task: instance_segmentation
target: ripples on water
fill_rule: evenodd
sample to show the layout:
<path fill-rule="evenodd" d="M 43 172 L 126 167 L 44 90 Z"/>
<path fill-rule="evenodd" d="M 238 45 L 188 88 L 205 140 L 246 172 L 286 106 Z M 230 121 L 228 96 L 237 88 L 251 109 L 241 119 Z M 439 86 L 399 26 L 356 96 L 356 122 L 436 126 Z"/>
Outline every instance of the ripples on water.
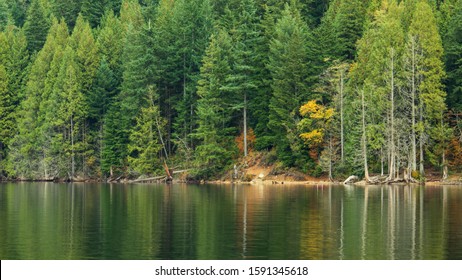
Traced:
<path fill-rule="evenodd" d="M 279 186 L 145 185 L 25 183 L 16 184 L 0 184 L 0 259 L 462 259 L 462 187 L 423 187 L 389 186 L 351 187 L 345 186 Z"/>

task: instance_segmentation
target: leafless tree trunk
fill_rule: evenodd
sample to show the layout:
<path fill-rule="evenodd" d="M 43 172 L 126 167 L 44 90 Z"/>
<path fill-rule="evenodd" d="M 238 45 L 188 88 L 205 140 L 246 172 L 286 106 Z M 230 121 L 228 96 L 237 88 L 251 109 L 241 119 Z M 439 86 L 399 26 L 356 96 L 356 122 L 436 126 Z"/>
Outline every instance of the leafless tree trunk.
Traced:
<path fill-rule="evenodd" d="M 364 89 L 361 89 L 361 93 L 362 113 L 362 140 L 361 138 L 362 146 L 362 151 L 364 167 L 365 179 L 366 181 L 370 181 L 368 170 L 367 153 L 366 131 L 365 109 L 365 104 Z"/>
<path fill-rule="evenodd" d="M 390 129 L 390 148 L 389 171 L 389 175 L 387 179 L 387 181 L 391 181 L 395 179 L 395 161 L 396 155 L 395 140 L 394 135 L 395 137 L 394 118 L 394 87 L 395 89 L 394 80 L 394 49 L 392 48 L 390 52 L 391 56 L 391 70 L 390 93 Z"/>

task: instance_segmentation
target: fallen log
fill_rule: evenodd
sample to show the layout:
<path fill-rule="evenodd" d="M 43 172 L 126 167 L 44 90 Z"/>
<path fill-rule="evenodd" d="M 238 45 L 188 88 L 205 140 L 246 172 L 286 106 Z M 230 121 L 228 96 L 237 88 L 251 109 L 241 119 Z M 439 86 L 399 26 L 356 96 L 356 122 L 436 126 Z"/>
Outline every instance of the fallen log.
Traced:
<path fill-rule="evenodd" d="M 106 182 L 113 182 L 120 181 L 120 179 L 125 175 L 120 175 L 120 176 L 114 179 L 110 179 Z"/>
<path fill-rule="evenodd" d="M 358 176 L 353 175 L 351 176 L 350 176 L 342 183 L 346 185 L 347 184 L 351 184 L 356 182 L 360 180 L 359 179 Z"/>
<path fill-rule="evenodd" d="M 147 178 L 137 179 L 130 182 L 134 182 L 133 183 L 139 182 L 154 181 L 159 180 L 163 180 L 168 176 L 162 175 L 164 176 L 160 176 Z"/>
<path fill-rule="evenodd" d="M 175 174 L 187 172 L 193 169 L 185 169 L 183 170 L 173 170 L 172 174 Z"/>

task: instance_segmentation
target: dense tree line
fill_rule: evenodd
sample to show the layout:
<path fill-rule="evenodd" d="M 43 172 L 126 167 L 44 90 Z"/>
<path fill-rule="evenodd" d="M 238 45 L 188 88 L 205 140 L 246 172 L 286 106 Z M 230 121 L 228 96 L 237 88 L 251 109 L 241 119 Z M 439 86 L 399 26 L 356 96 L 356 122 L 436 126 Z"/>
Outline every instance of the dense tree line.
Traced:
<path fill-rule="evenodd" d="M 380 174 L 390 181 L 403 177 L 408 180 L 424 179 L 427 170 L 436 170 L 443 176 L 462 167 L 462 0 L 406 0 L 290 0 L 286 1 L 262 0 L 126 0 L 74 1 L 52 0 L 0 0 L 0 173 L 2 177 L 26 179 L 134 177 L 160 173 L 164 162 L 176 167 L 194 168 L 191 175 L 198 179 L 216 177 L 253 151 L 264 151 L 269 161 L 276 162 L 284 168 L 296 168 L 315 176 L 326 174 L 331 178 L 354 174 L 363 175 L 372 182 L 372 174 Z"/>

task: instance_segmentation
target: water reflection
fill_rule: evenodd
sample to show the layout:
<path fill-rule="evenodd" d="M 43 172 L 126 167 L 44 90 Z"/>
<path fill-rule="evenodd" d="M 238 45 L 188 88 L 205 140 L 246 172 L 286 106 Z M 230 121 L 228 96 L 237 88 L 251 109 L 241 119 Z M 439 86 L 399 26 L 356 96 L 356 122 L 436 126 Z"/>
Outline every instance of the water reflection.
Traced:
<path fill-rule="evenodd" d="M 450 187 L 368 186 L 364 187 L 338 186 L 252 186 L 134 185 L 23 183 L 0 185 L 0 259 L 7 259 L 462 259 L 462 217 L 459 206 L 462 202 L 462 187 Z"/>

